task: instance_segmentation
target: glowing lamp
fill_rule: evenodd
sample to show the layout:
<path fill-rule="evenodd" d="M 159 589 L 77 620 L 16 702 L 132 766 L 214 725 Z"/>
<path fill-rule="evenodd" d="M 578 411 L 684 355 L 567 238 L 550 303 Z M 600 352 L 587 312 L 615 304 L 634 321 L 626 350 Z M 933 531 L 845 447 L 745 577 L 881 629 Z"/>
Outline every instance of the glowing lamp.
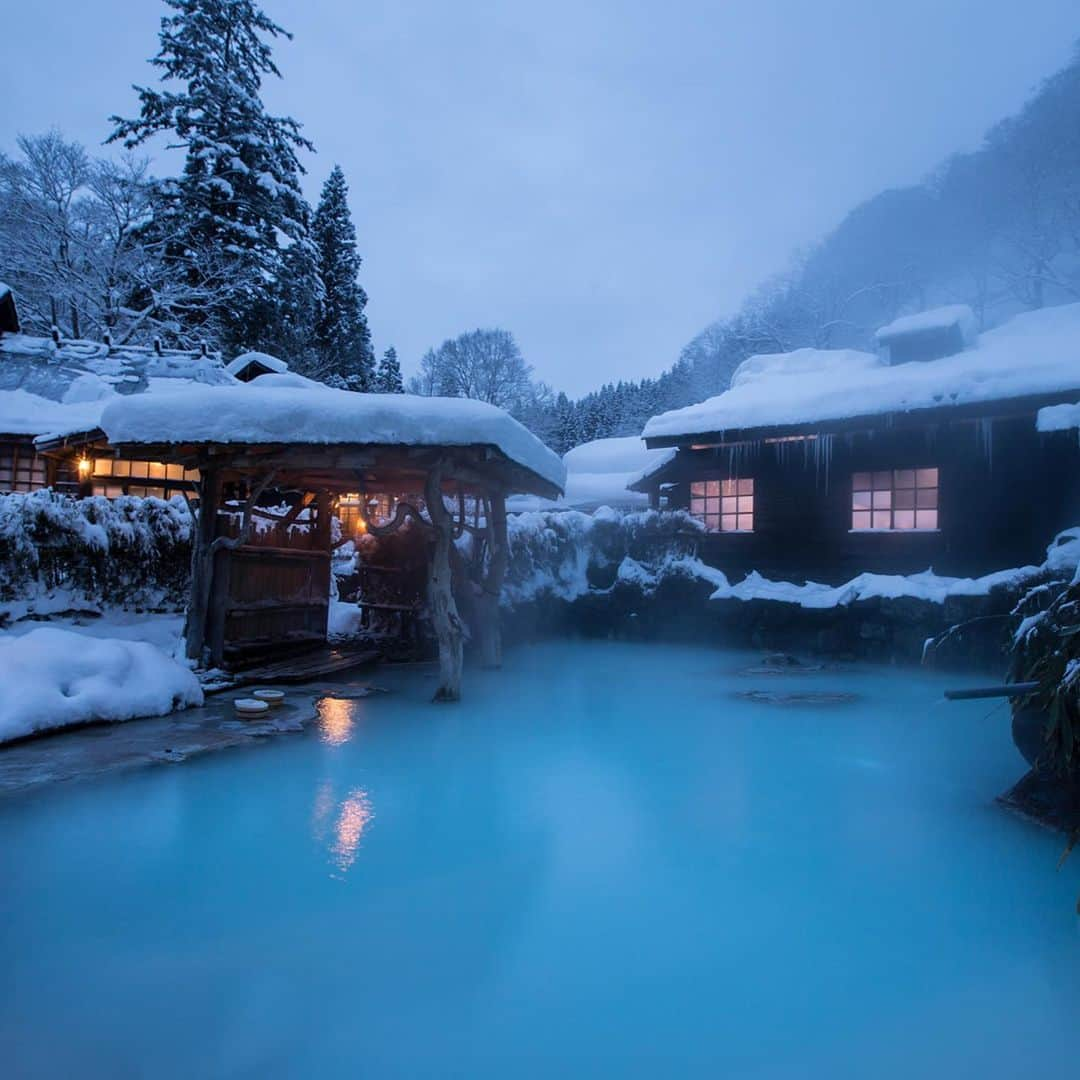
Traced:
<path fill-rule="evenodd" d="M 88 478 L 91 472 L 91 460 L 84 455 L 79 458 L 77 462 L 77 472 L 80 480 L 84 480 Z"/>

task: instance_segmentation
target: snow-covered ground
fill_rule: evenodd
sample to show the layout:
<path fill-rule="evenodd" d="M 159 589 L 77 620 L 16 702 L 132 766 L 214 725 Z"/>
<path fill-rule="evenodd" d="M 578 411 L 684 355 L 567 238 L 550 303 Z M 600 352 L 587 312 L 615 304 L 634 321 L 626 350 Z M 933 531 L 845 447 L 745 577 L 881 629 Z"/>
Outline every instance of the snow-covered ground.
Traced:
<path fill-rule="evenodd" d="M 37 624 L 0 634 L 0 743 L 40 731 L 81 724 L 96 720 L 119 721 L 168 713 L 175 708 L 203 704 L 203 693 L 193 672 L 159 646 L 144 639 L 145 635 L 158 636 L 164 644 L 171 638 L 172 628 L 131 624 L 124 626 L 124 636 L 101 636 L 104 626 L 59 627 Z M 119 630 L 116 621 L 110 629 Z"/>
<path fill-rule="evenodd" d="M 180 614 L 139 613 L 106 608 L 98 618 L 88 614 L 50 618 L 47 625 L 36 619 L 24 619 L 13 623 L 0 633 L 0 640 L 24 636 L 45 625 L 92 639 L 113 639 L 151 644 L 171 656 L 176 654 L 183 628 L 184 616 Z"/>

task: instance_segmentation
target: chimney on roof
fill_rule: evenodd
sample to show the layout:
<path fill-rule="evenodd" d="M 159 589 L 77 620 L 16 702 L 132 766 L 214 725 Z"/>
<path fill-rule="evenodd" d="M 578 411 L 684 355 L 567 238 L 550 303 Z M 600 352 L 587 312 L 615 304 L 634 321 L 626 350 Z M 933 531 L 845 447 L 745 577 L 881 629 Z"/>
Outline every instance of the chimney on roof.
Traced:
<path fill-rule="evenodd" d="M 977 324 L 971 308 L 966 305 L 950 305 L 898 318 L 877 331 L 876 339 L 883 360 L 891 366 L 912 362 L 923 362 L 937 360 L 960 352 L 975 345 L 978 339 Z"/>

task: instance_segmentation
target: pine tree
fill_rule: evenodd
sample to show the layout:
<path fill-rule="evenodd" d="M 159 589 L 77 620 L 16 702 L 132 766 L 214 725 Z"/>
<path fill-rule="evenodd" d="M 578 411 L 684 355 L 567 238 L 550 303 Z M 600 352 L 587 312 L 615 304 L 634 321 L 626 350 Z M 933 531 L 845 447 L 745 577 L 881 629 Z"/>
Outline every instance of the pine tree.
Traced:
<path fill-rule="evenodd" d="M 315 342 L 322 358 L 323 376 L 328 382 L 355 390 L 373 390 L 375 382 L 375 362 L 365 312 L 367 296 L 357 280 L 361 260 L 356 248 L 356 235 L 348 204 L 348 188 L 343 171 L 336 164 L 324 185 L 314 219 L 313 236 L 319 255 L 319 269 L 324 288 L 322 314 L 316 326 Z"/>
<path fill-rule="evenodd" d="M 162 71 L 162 82 L 178 84 L 176 90 L 136 87 L 142 108 L 137 119 L 110 118 L 117 125 L 110 138 L 133 148 L 161 132 L 170 132 L 187 153 L 182 176 L 160 186 L 152 230 L 166 243 L 179 272 L 205 286 L 204 320 L 218 327 L 226 349 L 248 345 L 263 336 L 267 318 L 276 311 L 277 290 L 286 279 L 281 235 L 292 245 L 310 243 L 304 228 L 306 206 L 301 193 L 299 151 L 313 149 L 293 118 L 270 116 L 259 97 L 264 75 L 280 76 L 266 38 L 292 37 L 249 0 L 165 0 L 175 14 L 162 17 L 158 52 L 151 63 Z"/>
<path fill-rule="evenodd" d="M 376 377 L 375 386 L 376 390 L 381 393 L 405 393 L 400 365 L 394 346 L 389 346 L 380 361 Z"/>

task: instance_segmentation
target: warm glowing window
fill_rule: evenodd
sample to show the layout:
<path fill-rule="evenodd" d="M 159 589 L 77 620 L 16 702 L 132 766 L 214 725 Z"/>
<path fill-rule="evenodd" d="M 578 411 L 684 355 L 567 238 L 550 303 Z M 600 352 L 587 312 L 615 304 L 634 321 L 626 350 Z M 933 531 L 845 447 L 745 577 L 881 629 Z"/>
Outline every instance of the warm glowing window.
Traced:
<path fill-rule="evenodd" d="M 690 513 L 713 531 L 734 532 L 752 532 L 754 527 L 754 483 L 752 478 L 701 481 L 691 483 Z"/>
<path fill-rule="evenodd" d="M 175 494 L 183 487 L 199 481 L 199 470 L 185 468 L 181 465 L 147 461 L 138 461 L 110 458 L 95 458 L 92 464 L 92 494 L 113 498 L 126 494 L 142 497 L 168 498 Z"/>
<path fill-rule="evenodd" d="M 938 526 L 938 506 L 939 472 L 937 468 L 923 468 L 854 473 L 852 489 L 852 529 L 857 530 L 936 530 Z"/>
<path fill-rule="evenodd" d="M 338 502 L 336 515 L 340 521 L 343 535 L 350 536 L 366 531 L 364 517 L 361 513 L 361 500 L 366 500 L 367 518 L 376 524 L 384 524 L 393 517 L 399 500 L 395 495 L 384 493 L 370 494 L 363 496 L 357 493 L 341 495 Z"/>

